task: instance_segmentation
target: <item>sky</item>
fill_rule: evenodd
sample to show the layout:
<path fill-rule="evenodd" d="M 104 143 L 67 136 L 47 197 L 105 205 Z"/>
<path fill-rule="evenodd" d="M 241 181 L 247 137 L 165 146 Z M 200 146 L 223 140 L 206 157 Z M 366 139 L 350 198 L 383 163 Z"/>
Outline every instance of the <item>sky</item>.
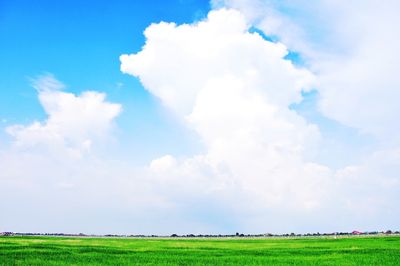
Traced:
<path fill-rule="evenodd" d="M 383 7 L 378 1 L 278 1 L 270 0 L 66 1 L 15 1 L 1 0 L 0 8 L 0 231 L 85 233 L 90 234 L 171 234 L 290 233 L 352 231 L 398 230 L 400 190 L 400 145 L 398 117 L 400 113 L 400 79 L 397 73 L 400 59 L 397 51 L 400 44 L 398 1 L 388 0 Z"/>

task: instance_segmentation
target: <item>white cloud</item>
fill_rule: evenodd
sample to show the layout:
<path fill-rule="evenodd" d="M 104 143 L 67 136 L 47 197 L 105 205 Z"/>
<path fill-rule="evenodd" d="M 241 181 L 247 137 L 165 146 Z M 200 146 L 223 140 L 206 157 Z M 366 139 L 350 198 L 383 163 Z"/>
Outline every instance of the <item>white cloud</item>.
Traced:
<path fill-rule="evenodd" d="M 234 8 L 243 13 L 248 23 L 259 28 L 270 36 L 275 36 L 283 43 L 306 59 L 305 65 L 315 72 L 316 84 L 319 94 L 319 108 L 324 115 L 343 124 L 357 129 L 362 133 L 371 134 L 378 141 L 375 145 L 376 153 L 359 155 L 362 159 L 358 165 L 350 166 L 340 170 L 334 175 L 330 189 L 332 196 L 331 200 L 344 207 L 338 209 L 334 202 L 326 204 L 338 218 L 338 224 L 362 224 L 370 228 L 380 226 L 395 226 L 398 196 L 399 189 L 397 176 L 399 161 L 396 156 L 400 141 L 397 133 L 399 129 L 398 116 L 400 112 L 398 101 L 400 80 L 397 75 L 400 59 L 397 52 L 400 38 L 396 25 L 400 22 L 396 12 L 399 8 L 399 1 L 387 1 L 384 5 L 375 1 L 301 1 L 218 0 L 211 1 L 215 8 L 226 7 Z"/>
<path fill-rule="evenodd" d="M 396 141 L 398 145 L 400 140 L 397 133 L 400 129 L 398 119 L 400 108 L 398 101 L 400 97 L 400 78 L 397 71 L 400 66 L 400 57 L 397 51 L 400 44 L 400 31 L 396 29 L 400 20 L 396 11 L 400 8 L 399 1 L 388 1 L 383 5 L 375 1 L 371 1 L 366 4 L 363 2 L 349 5 L 342 3 L 330 4 L 325 8 L 331 8 L 336 15 L 334 16 L 337 38 L 343 39 L 345 53 L 317 63 L 320 70 L 321 90 L 321 110 L 328 116 L 367 133 L 372 134 L 382 141 Z"/>
<path fill-rule="evenodd" d="M 39 99 L 48 117 L 45 122 L 40 122 L 36 121 L 29 125 L 13 125 L 8 127 L 7 131 L 15 140 L 15 146 L 19 148 L 26 148 L 43 147 L 50 150 L 58 152 L 66 152 L 73 156 L 80 157 L 84 153 L 90 150 L 93 143 L 98 139 L 105 138 L 112 127 L 113 120 L 118 116 L 121 111 L 121 106 L 118 104 L 109 103 L 105 101 L 106 94 L 92 91 L 84 92 L 78 96 L 60 90 L 65 86 L 49 74 L 34 80 L 32 85 L 37 89 Z"/>
<path fill-rule="evenodd" d="M 175 211 L 174 206 L 154 191 L 154 183 L 149 183 L 147 173 L 142 169 L 136 168 L 129 162 L 121 162 L 114 159 L 101 157 L 96 154 L 89 156 L 84 156 L 78 160 L 71 159 L 70 155 L 60 154 L 53 156 L 43 152 L 31 151 L 7 150 L 0 152 L 0 186 L 2 190 L 0 197 L 0 211 L 5 214 L 0 221 L 0 230 L 7 230 L 21 232 L 34 232 L 95 233 L 100 234 L 117 233 L 122 234 L 133 233 L 137 234 L 144 233 L 166 233 L 165 229 L 170 230 L 180 229 L 180 225 L 175 217 L 170 217 Z M 159 220 L 163 221 L 162 226 L 158 225 Z"/>
<path fill-rule="evenodd" d="M 147 41 L 142 51 L 138 54 L 126 55 L 121 55 L 121 71 L 138 76 L 146 88 L 165 103 L 169 107 L 184 115 L 189 114 L 193 107 L 197 94 L 211 80 L 231 75 L 245 79 L 249 82 L 265 82 L 265 84 L 253 84 L 262 87 L 264 93 L 268 93 L 269 101 L 286 105 L 301 100 L 300 91 L 310 89 L 314 77 L 307 71 L 294 68 L 290 62 L 282 59 L 287 53 L 286 46 L 265 41 L 257 34 L 247 33 L 248 25 L 240 13 L 230 10 L 221 10 L 217 12 L 210 12 L 207 21 L 202 21 L 195 25 L 183 25 L 177 26 L 172 23 L 153 24 L 145 30 Z"/>
<path fill-rule="evenodd" d="M 54 77 L 54 75 L 50 73 L 46 73 L 46 74 L 33 79 L 31 79 L 32 87 L 36 89 L 39 93 L 44 92 L 59 91 L 65 88 L 65 85 Z"/>
<path fill-rule="evenodd" d="M 153 191 L 146 179 L 147 174 L 144 170 L 135 168 L 128 162 L 116 161 L 111 153 L 104 156 L 98 152 L 97 146 L 103 144 L 111 135 L 114 121 L 121 111 L 121 104 L 106 102 L 104 93 L 90 91 L 75 95 L 61 90 L 65 86 L 51 75 L 46 75 L 32 81 L 37 91 L 40 103 L 48 116 L 46 120 L 26 125 L 14 125 L 6 128 L 13 138 L 13 146 L 0 151 L 0 186 L 3 190 L 0 194 L 0 206 L 0 212 L 5 214 L 0 221 L 0 231 L 38 232 L 93 233 L 143 233 L 148 225 L 155 225 L 150 221 L 137 222 L 144 216 L 150 217 L 155 213 L 162 217 L 173 210 Z M 160 227 L 153 233 L 161 233 Z M 132 221 L 137 221 L 133 229 Z M 172 226 L 174 222 L 165 222 Z"/>
<path fill-rule="evenodd" d="M 305 1 L 301 0 L 295 1 L 255 0 L 211 0 L 211 5 L 216 9 L 223 7 L 233 8 L 240 11 L 245 17 L 247 22 L 253 26 L 261 30 L 270 37 L 276 38 L 287 46 L 291 50 L 300 51 L 303 56 L 315 56 L 315 51 L 308 41 L 308 38 L 313 38 L 316 32 L 320 31 L 323 24 L 319 23 L 308 23 L 305 18 L 309 17 L 320 18 L 318 14 L 320 13 L 319 4 L 314 1 Z M 307 27 L 308 32 L 302 27 L 305 23 Z M 289 14 L 285 13 L 289 10 Z"/>
<path fill-rule="evenodd" d="M 400 32 L 396 27 L 400 21 L 396 11 L 400 8 L 399 2 L 394 0 L 386 1 L 384 5 L 376 1 L 301 1 L 224 0 L 211 2 L 216 6 L 225 6 L 238 9 L 245 14 L 247 21 L 258 27 L 268 35 L 276 36 L 291 49 L 301 53 L 307 60 L 306 64 L 310 66 L 317 75 L 320 98 L 320 108 L 323 114 L 344 124 L 374 136 L 382 142 L 398 143 L 399 139 L 396 133 L 399 129 L 397 121 L 397 115 L 400 111 L 398 103 L 400 79 L 397 74 L 400 60 L 397 51 L 400 41 Z"/>
<path fill-rule="evenodd" d="M 337 188 L 335 198 L 337 204 L 345 207 L 346 212 L 340 215 L 342 219 L 338 219 L 338 223 L 345 224 L 345 223 L 362 224 L 367 227 L 384 230 L 384 228 L 396 228 L 398 217 L 398 196 L 400 192 L 400 181 L 398 174 L 400 167 L 400 151 L 397 147 L 392 149 L 382 150 L 375 152 L 358 165 L 347 167 L 337 172 L 335 178 Z"/>
<path fill-rule="evenodd" d="M 301 101 L 301 91 L 308 91 L 311 87 L 315 78 L 309 71 L 297 68 L 289 61 L 284 59 L 288 51 L 283 44 L 266 41 L 259 34 L 247 32 L 249 26 L 242 15 L 238 11 L 222 9 L 210 12 L 207 19 L 191 25 L 177 25 L 170 23 L 153 24 L 145 30 L 146 44 L 138 54 L 121 55 L 121 71 L 138 77 L 146 88 L 179 116 L 186 119 L 188 126 L 196 131 L 206 147 L 207 153 L 180 160 L 169 155 L 153 161 L 150 166 L 162 179 L 173 187 L 181 187 L 180 193 L 164 192 L 170 195 L 180 195 L 176 202 L 185 201 L 185 197 L 213 198 L 217 202 L 224 202 L 226 208 L 243 214 L 244 204 L 251 205 L 252 215 L 259 215 L 270 209 L 300 210 L 308 212 L 319 208 L 327 195 L 327 187 L 330 183 L 331 171 L 326 167 L 311 162 L 320 137 L 318 128 L 308 123 L 289 108 L 290 104 Z M 239 218 L 242 224 L 246 224 L 246 218 Z"/>
<path fill-rule="evenodd" d="M 121 110 L 121 105 L 105 101 L 105 94 L 96 92 L 84 92 L 78 95 L 62 91 L 62 86 L 52 86 L 61 83 L 49 75 L 35 81 L 39 99 L 48 116 L 46 120 L 28 125 L 15 125 L 7 128 L 13 139 L 13 146 L 4 150 L 0 149 L 0 186 L 2 190 L 0 201 L 9 203 L 0 205 L 0 212 L 9 214 L 0 220 L 0 231 L 39 232 L 56 232 L 75 233 L 79 232 L 103 234 L 112 233 L 124 234 L 128 233 L 139 234 L 165 234 L 189 232 L 195 233 L 220 232 L 225 229 L 207 221 L 199 221 L 196 213 L 182 215 L 191 208 L 189 201 L 179 201 L 185 198 L 179 185 L 182 179 L 171 182 L 165 182 L 165 176 L 157 174 L 174 164 L 175 159 L 169 156 L 154 162 L 150 167 L 135 167 L 129 157 L 122 161 L 116 159 L 115 150 L 109 151 L 105 154 L 99 153 L 95 146 L 103 144 L 104 138 L 110 137 L 114 120 Z M 196 172 L 193 167 L 201 168 L 197 163 L 186 163 L 187 171 L 182 173 Z M 187 195 L 197 187 L 197 182 L 188 182 L 190 186 Z"/>

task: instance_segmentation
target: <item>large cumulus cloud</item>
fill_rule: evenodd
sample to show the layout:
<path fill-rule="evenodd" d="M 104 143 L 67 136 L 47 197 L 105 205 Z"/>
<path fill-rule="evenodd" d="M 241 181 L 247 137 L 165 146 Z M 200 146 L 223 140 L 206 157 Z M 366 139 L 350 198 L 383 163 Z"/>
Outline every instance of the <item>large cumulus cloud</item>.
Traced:
<path fill-rule="evenodd" d="M 248 33 L 249 26 L 243 16 L 239 11 L 222 9 L 210 12 L 207 19 L 191 25 L 176 25 L 172 23 L 153 24 L 145 30 L 146 44 L 138 54 L 121 55 L 121 71 L 138 77 L 146 88 L 179 116 L 186 120 L 188 126 L 196 131 L 206 148 L 206 152 L 180 161 L 168 156 L 155 160 L 150 167 L 173 184 L 178 184 L 202 195 L 212 193 L 226 200 L 226 209 L 236 204 L 239 210 L 252 205 L 256 212 L 262 213 L 267 209 L 285 208 L 287 210 L 294 209 L 306 211 L 319 208 L 328 193 L 326 189 L 330 182 L 331 172 L 327 167 L 313 162 L 314 151 L 317 147 L 320 136 L 318 127 L 308 123 L 294 111 L 290 110 L 289 105 L 302 101 L 301 92 L 312 89 L 314 78 L 312 73 L 304 69 L 298 68 L 285 58 L 288 52 L 283 44 L 269 42 L 256 33 Z M 237 204 L 244 200 L 247 204 Z"/>

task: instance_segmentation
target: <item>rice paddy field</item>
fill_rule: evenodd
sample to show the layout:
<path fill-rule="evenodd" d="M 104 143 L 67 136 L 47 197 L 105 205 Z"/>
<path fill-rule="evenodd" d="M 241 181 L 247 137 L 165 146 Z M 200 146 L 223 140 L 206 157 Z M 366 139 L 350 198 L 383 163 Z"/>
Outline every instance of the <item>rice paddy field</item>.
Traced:
<path fill-rule="evenodd" d="M 0 237 L 0 265 L 400 265 L 400 237 L 396 236 L 385 237 L 365 237 L 321 238 L 269 238 L 249 239 L 245 238 L 221 239 L 171 239 L 149 238 L 145 239 L 125 238 L 100 238 L 34 237 L 26 237 L 15 236 L 11 237 Z"/>

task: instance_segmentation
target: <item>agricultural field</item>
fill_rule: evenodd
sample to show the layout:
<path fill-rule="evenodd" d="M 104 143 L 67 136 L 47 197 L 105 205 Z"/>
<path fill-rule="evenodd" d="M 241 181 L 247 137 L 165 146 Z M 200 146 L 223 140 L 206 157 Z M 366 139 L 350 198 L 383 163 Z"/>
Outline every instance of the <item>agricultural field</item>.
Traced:
<path fill-rule="evenodd" d="M 400 265 L 400 237 L 396 236 L 384 237 L 365 237 L 321 238 L 268 238 L 252 239 L 244 238 L 222 239 L 172 239 L 148 238 L 144 239 L 126 238 L 100 238 L 36 237 L 26 237 L 15 236 L 11 237 L 0 237 L 0 265 Z"/>

